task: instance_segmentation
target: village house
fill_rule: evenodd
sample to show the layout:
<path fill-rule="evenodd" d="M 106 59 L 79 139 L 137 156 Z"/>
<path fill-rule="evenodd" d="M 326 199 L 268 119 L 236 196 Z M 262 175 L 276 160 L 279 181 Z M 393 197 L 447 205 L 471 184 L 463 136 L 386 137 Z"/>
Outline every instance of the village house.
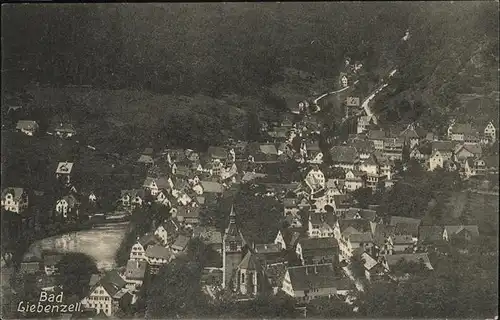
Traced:
<path fill-rule="evenodd" d="M 355 252 L 372 252 L 374 247 L 373 238 L 372 234 L 370 231 L 359 233 L 353 228 L 347 228 L 342 234 L 339 243 L 339 250 L 341 259 L 345 261 L 349 261 Z"/>
<path fill-rule="evenodd" d="M 483 133 L 484 131 L 484 136 L 488 137 L 490 142 L 492 142 L 496 141 L 496 128 L 492 121 L 489 121 L 487 125 L 485 127 Z"/>
<path fill-rule="evenodd" d="M 375 150 L 382 151 L 383 151 L 384 147 L 384 141 L 387 136 L 387 135 L 385 131 L 380 129 L 381 130 L 369 130 L 367 133 L 367 138 L 368 140 L 373 142 Z"/>
<path fill-rule="evenodd" d="M 391 247 L 389 241 L 389 237 L 395 235 L 395 226 L 392 226 L 381 223 L 372 223 L 370 224 L 373 237 L 374 247 L 374 251 L 372 256 L 376 258 L 380 255 L 389 254 L 391 253 Z"/>
<path fill-rule="evenodd" d="M 61 261 L 62 257 L 61 255 L 44 255 L 43 259 L 43 263 L 44 269 L 46 275 L 49 276 L 55 275 L 58 271 L 57 266 L 60 261 Z"/>
<path fill-rule="evenodd" d="M 184 235 L 181 234 L 177 236 L 177 237 L 173 244 L 170 247 L 172 253 L 177 254 L 184 251 L 186 249 L 189 242 L 190 238 Z"/>
<path fill-rule="evenodd" d="M 140 163 L 147 165 L 153 165 L 154 163 L 154 159 L 149 155 L 141 154 L 137 162 Z"/>
<path fill-rule="evenodd" d="M 429 226 L 420 226 L 419 229 L 418 244 L 420 245 L 427 245 L 434 244 L 438 243 L 443 240 L 443 234 L 444 230 L 443 226 L 431 225 Z"/>
<path fill-rule="evenodd" d="M 446 159 L 443 155 L 439 150 L 435 150 L 432 154 L 428 161 L 428 169 L 429 171 L 433 171 L 437 169 L 438 168 L 444 168 L 445 166 L 445 162 L 450 159 Z"/>
<path fill-rule="evenodd" d="M 366 279 L 370 281 L 374 281 L 379 280 L 383 278 L 387 271 L 382 264 L 367 253 L 364 251 L 361 255 L 361 257 L 365 271 L 365 275 Z"/>
<path fill-rule="evenodd" d="M 383 148 L 383 155 L 387 157 L 388 159 L 393 160 L 402 160 L 402 156 L 403 152 L 404 142 L 403 138 L 399 137 L 395 138 L 386 138 L 384 139 Z"/>
<path fill-rule="evenodd" d="M 68 138 L 72 137 L 76 135 L 76 131 L 72 124 L 68 123 L 61 123 L 63 122 L 59 123 L 54 130 L 55 134 L 60 137 L 64 138 Z"/>
<path fill-rule="evenodd" d="M 334 216 L 330 213 L 323 214 L 319 213 L 311 213 L 310 211 L 308 220 L 307 233 L 308 237 L 313 238 L 318 238 L 333 237 L 333 232 Z"/>
<path fill-rule="evenodd" d="M 477 225 L 445 225 L 443 232 L 443 238 L 445 241 L 449 241 L 453 239 L 459 239 L 469 241 L 479 236 L 479 230 Z"/>
<path fill-rule="evenodd" d="M 211 181 L 200 181 L 200 184 L 202 188 L 204 193 L 208 193 L 219 194 L 223 193 L 224 189 L 223 185 L 217 182 Z"/>
<path fill-rule="evenodd" d="M 288 267 L 283 282 L 282 289 L 285 293 L 301 302 L 306 303 L 313 299 L 320 297 L 346 296 L 353 288 L 352 282 L 341 274 L 340 271 L 336 270 L 332 264 L 328 263 L 327 264 L 299 266 L 295 267 Z"/>
<path fill-rule="evenodd" d="M 147 261 L 146 251 L 149 246 L 156 245 L 161 243 L 161 240 L 157 238 L 157 236 L 153 234 L 146 234 L 140 238 L 138 236 L 137 242 L 132 246 L 129 259 L 132 260 Z"/>
<path fill-rule="evenodd" d="M 277 235 L 274 241 L 274 243 L 280 245 L 281 250 L 294 250 L 295 247 L 298 241 L 301 237 L 301 233 L 302 231 L 301 229 L 291 228 L 284 228 L 286 229 L 278 230 L 278 231 Z"/>
<path fill-rule="evenodd" d="M 135 189 L 131 190 L 121 190 L 121 195 L 120 202 L 123 207 L 132 209 L 138 206 L 142 206 L 142 205 L 145 200 L 145 193 L 143 189 Z"/>
<path fill-rule="evenodd" d="M 433 267 L 428 257 L 427 253 L 402 253 L 398 254 L 388 255 L 383 255 L 381 259 L 384 268 L 391 272 L 393 271 L 392 269 L 402 260 L 406 262 L 422 263 L 428 270 L 433 270 Z"/>
<path fill-rule="evenodd" d="M 477 158 L 481 157 L 482 153 L 482 149 L 480 145 L 464 143 L 465 144 L 460 144 L 456 146 L 454 153 L 454 157 L 456 162 L 463 163 L 468 159 L 471 158 Z"/>
<path fill-rule="evenodd" d="M 470 158 L 465 161 L 464 170 L 464 174 L 466 179 L 477 176 L 481 176 L 486 175 L 487 171 L 486 170 L 486 164 L 484 160 L 482 158 L 476 159 L 475 159 Z"/>
<path fill-rule="evenodd" d="M 338 261 L 339 250 L 339 246 L 337 240 L 332 237 L 325 237 L 321 238 L 303 238 L 299 240 L 296 246 L 296 253 L 298 257 L 302 262 L 302 264 L 309 265 L 331 263 L 335 265 Z M 332 233 L 333 236 L 333 230 Z"/>
<path fill-rule="evenodd" d="M 49 276 L 45 274 L 40 274 L 36 276 L 36 287 L 40 292 L 42 291 L 54 293 L 52 292 L 60 292 L 62 288 L 62 287 L 54 276 Z"/>
<path fill-rule="evenodd" d="M 305 149 L 307 154 L 307 158 L 309 163 L 319 164 L 323 163 L 323 154 L 319 146 L 319 141 L 313 140 L 315 141 L 308 141 L 304 143 Z"/>
<path fill-rule="evenodd" d="M 178 222 L 176 222 L 176 220 L 171 218 L 171 219 L 166 220 L 161 224 L 158 226 L 154 232 L 154 235 L 161 241 L 162 245 L 167 246 L 174 242 L 180 230 L 180 226 Z"/>
<path fill-rule="evenodd" d="M 350 169 L 346 172 L 345 179 L 345 186 L 346 190 L 350 191 L 354 191 L 358 189 L 366 187 L 367 175 L 365 172 Z"/>
<path fill-rule="evenodd" d="M 2 193 L 1 206 L 7 211 L 8 211 L 20 214 L 28 208 L 28 195 L 26 191 L 22 188 L 14 187 L 10 187 L 3 190 Z"/>
<path fill-rule="evenodd" d="M 357 117 L 357 123 L 356 132 L 357 134 L 361 134 L 367 131 L 373 123 L 373 116 L 364 115 Z"/>
<path fill-rule="evenodd" d="M 164 176 L 156 178 L 147 177 L 144 182 L 143 184 L 143 188 L 147 191 L 149 191 L 152 196 L 154 196 L 158 195 L 159 191 L 163 189 L 164 190 L 170 190 L 173 188 L 173 184 L 171 179 L 166 177 L 167 176 Z"/>
<path fill-rule="evenodd" d="M 453 141 L 464 142 L 475 143 L 479 142 L 479 133 L 473 128 L 471 124 L 467 123 L 457 123 L 453 122 L 448 128 L 447 133 L 449 140 Z"/>
<path fill-rule="evenodd" d="M 103 313 L 109 317 L 111 316 L 123 306 L 129 305 L 132 301 L 132 297 L 126 288 L 127 282 L 120 276 L 116 270 L 110 271 L 93 286 L 90 289 L 88 296 L 84 298 L 81 302 L 85 308 L 94 309 L 99 313 Z"/>
<path fill-rule="evenodd" d="M 371 232 L 372 229 L 369 221 L 362 219 L 340 219 L 335 222 L 334 227 L 334 237 L 340 242 L 342 235 L 345 231 L 352 232 L 362 233 L 367 232 Z"/>
<path fill-rule="evenodd" d="M 431 149 L 430 145 L 426 145 L 421 144 L 414 146 L 414 148 L 410 150 L 410 159 L 415 159 L 419 161 L 425 161 L 429 159 L 430 155 Z"/>
<path fill-rule="evenodd" d="M 366 187 L 373 189 L 371 190 L 376 190 L 379 183 L 385 180 L 386 176 L 381 173 L 380 166 L 376 157 L 373 153 L 364 162 L 359 165 L 359 171 L 366 173 Z"/>
<path fill-rule="evenodd" d="M 73 167 L 74 164 L 66 161 L 67 162 L 60 162 L 57 167 L 56 172 L 56 178 L 60 181 L 65 184 L 69 184 L 71 181 L 71 174 Z"/>
<path fill-rule="evenodd" d="M 79 213 L 79 206 L 80 204 L 78 200 L 72 195 L 68 195 L 70 196 L 65 196 L 61 199 L 58 200 L 56 204 L 55 210 L 62 218 L 67 219 L 70 215 L 73 219 L 77 217 Z"/>
<path fill-rule="evenodd" d="M 161 266 L 165 265 L 172 261 L 175 257 L 173 252 L 169 249 L 157 244 L 153 244 L 148 246 L 145 252 L 146 261 L 149 263 L 150 269 L 151 274 L 156 274 Z"/>
<path fill-rule="evenodd" d="M 319 168 L 318 166 L 314 166 L 309 172 L 305 178 L 304 182 L 308 186 L 310 195 L 311 194 L 313 194 L 322 190 L 325 188 L 325 177 L 323 173 Z"/>
<path fill-rule="evenodd" d="M 344 146 L 335 146 L 330 149 L 330 158 L 332 167 L 337 167 L 342 168 L 345 170 L 354 170 L 359 163 L 359 159 L 357 151 L 354 147 Z"/>
<path fill-rule="evenodd" d="M 16 130 L 21 132 L 29 136 L 33 136 L 39 129 L 39 125 L 36 121 L 28 120 L 19 120 L 16 125 Z"/>
<path fill-rule="evenodd" d="M 375 151 L 375 146 L 373 141 L 368 140 L 356 139 L 349 140 L 348 145 L 355 148 L 359 157 L 360 161 L 362 162 L 369 158 L 371 154 Z"/>
<path fill-rule="evenodd" d="M 207 246 L 212 248 L 215 252 L 222 253 L 222 233 L 214 227 L 199 226 L 194 228 L 193 233 L 193 237 L 199 237 Z"/>
<path fill-rule="evenodd" d="M 352 207 L 343 215 L 343 219 L 347 220 L 362 219 L 372 222 L 374 222 L 377 218 L 377 214 L 375 210 L 369 209 L 365 209 Z"/>
<path fill-rule="evenodd" d="M 390 226 L 394 226 L 394 235 L 411 235 L 414 242 L 418 242 L 418 236 L 419 228 L 421 221 L 420 219 L 411 218 L 398 216 L 391 216 L 389 223 Z"/>
<path fill-rule="evenodd" d="M 130 292 L 134 292 L 139 290 L 143 284 L 145 278 L 147 267 L 148 265 L 146 261 L 132 260 L 128 260 L 125 271 L 124 276 L 126 283 L 127 288 Z"/>
<path fill-rule="evenodd" d="M 390 235 L 388 238 L 388 242 L 389 252 L 390 254 L 408 252 L 412 250 L 416 243 L 412 235 Z"/>
<path fill-rule="evenodd" d="M 408 146 L 410 150 L 411 149 L 412 149 L 419 145 L 420 141 L 424 140 L 426 136 L 427 133 L 421 127 L 417 126 L 414 124 L 410 124 L 409 126 L 400 133 L 400 137 L 404 139 L 404 144 Z"/>

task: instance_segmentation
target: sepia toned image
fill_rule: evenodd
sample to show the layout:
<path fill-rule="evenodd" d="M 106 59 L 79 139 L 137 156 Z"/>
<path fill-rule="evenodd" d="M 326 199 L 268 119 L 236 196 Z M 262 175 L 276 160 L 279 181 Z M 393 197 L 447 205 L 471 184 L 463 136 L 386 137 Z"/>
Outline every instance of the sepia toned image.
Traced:
<path fill-rule="evenodd" d="M 499 151 L 499 1 L 386 2 L 8 3 L 1 6 L 1 87 L 1 319 L 277 319 L 310 318 L 319 319 L 423 319 L 498 319 Z"/>

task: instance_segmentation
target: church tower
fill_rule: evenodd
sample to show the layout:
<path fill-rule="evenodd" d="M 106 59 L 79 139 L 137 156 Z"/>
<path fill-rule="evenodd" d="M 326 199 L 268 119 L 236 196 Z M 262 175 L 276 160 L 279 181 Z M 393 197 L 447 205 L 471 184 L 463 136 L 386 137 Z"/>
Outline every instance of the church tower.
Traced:
<path fill-rule="evenodd" d="M 233 278 L 239 265 L 243 258 L 243 254 L 242 250 L 245 243 L 242 235 L 236 224 L 236 216 L 234 212 L 234 208 L 232 205 L 229 220 L 229 224 L 225 231 L 223 238 L 223 288 L 231 287 L 230 285 Z"/>

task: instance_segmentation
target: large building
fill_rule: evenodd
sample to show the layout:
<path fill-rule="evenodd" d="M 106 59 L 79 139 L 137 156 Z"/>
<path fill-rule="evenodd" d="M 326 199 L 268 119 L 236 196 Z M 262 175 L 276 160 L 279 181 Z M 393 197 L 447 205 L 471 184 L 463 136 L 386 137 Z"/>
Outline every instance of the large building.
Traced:
<path fill-rule="evenodd" d="M 241 232 L 238 228 L 236 222 L 236 217 L 233 206 L 231 207 L 230 218 L 229 224 L 225 231 L 223 238 L 223 288 L 231 287 L 231 283 L 233 278 L 239 265 L 243 258 L 243 246 L 245 245 L 245 241 Z"/>

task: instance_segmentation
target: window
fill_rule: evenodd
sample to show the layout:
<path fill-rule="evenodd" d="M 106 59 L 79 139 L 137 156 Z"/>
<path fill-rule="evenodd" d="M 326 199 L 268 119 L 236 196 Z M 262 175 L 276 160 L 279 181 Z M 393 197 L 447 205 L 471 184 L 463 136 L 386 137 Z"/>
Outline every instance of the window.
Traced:
<path fill-rule="evenodd" d="M 232 251 L 236 251 L 237 249 L 237 243 L 233 241 L 234 242 L 230 242 L 229 250 Z"/>
<path fill-rule="evenodd" d="M 245 275 L 242 271 L 241 276 L 241 283 L 244 284 L 245 282 Z"/>

